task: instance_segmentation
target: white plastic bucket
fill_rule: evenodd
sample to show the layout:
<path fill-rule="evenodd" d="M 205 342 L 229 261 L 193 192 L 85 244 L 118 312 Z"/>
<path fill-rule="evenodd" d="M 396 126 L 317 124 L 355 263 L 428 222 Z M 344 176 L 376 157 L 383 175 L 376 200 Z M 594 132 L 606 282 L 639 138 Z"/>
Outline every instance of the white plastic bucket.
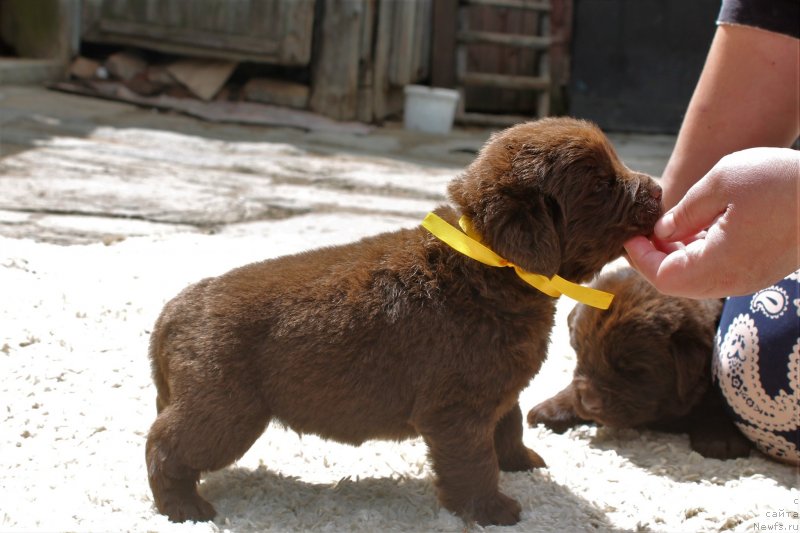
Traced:
<path fill-rule="evenodd" d="M 446 135 L 451 130 L 459 97 L 459 93 L 455 90 L 414 85 L 407 85 L 405 91 L 404 125 L 406 129 Z"/>

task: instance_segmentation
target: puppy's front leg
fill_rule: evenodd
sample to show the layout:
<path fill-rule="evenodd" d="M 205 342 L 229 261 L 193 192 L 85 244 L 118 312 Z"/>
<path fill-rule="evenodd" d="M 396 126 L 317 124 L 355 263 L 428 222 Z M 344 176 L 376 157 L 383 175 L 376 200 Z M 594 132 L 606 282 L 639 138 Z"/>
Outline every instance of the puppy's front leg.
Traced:
<path fill-rule="evenodd" d="M 495 448 L 500 469 L 508 472 L 523 471 L 546 466 L 544 460 L 535 452 L 524 445 L 522 441 L 523 432 L 522 415 L 519 403 L 516 403 L 512 409 L 499 420 L 495 432 Z"/>
<path fill-rule="evenodd" d="M 453 409 L 436 415 L 418 426 L 419 431 L 426 441 L 436 475 L 439 500 L 444 507 L 467 520 L 473 520 L 481 525 L 513 525 L 520 520 L 521 507 L 518 502 L 501 493 L 498 488 L 499 469 L 494 447 L 494 425 L 490 417 L 481 418 L 465 409 Z"/>
<path fill-rule="evenodd" d="M 689 432 L 691 448 L 705 457 L 714 458 L 723 460 L 749 456 L 752 444 L 738 429 L 725 410 L 723 397 L 718 389 L 710 386 L 704 396 L 689 416 Z"/>
<path fill-rule="evenodd" d="M 526 417 L 529 425 L 534 426 L 541 423 L 556 433 L 563 433 L 570 428 L 586 421 L 576 414 L 574 406 L 574 394 L 573 385 L 571 382 L 567 387 L 551 398 L 542 402 L 531 409 Z"/>

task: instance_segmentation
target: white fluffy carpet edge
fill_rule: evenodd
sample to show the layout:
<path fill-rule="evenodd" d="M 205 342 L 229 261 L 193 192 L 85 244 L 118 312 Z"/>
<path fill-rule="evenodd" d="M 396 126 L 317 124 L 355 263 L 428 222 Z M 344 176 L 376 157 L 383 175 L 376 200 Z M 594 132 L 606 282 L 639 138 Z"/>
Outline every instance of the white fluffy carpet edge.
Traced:
<path fill-rule="evenodd" d="M 330 215 L 268 224 L 259 237 L 186 235 L 133 239 L 108 247 L 100 245 L 62 247 L 0 237 L 0 399 L 0 531 L 157 531 L 161 532 L 258 531 L 479 531 L 438 506 L 422 441 L 371 442 L 357 448 L 302 436 L 273 425 L 235 466 L 205 476 L 200 489 L 220 513 L 213 523 L 172 524 L 154 510 L 144 467 L 144 439 L 156 411 L 146 352 L 148 333 L 162 304 L 188 283 L 244 263 L 305 248 L 351 240 L 363 234 L 415 223 L 412 219 Z M 546 470 L 501 475 L 500 488 L 523 505 L 522 521 L 517 526 L 484 528 L 496 532 L 587 531 L 800 531 L 800 481 L 797 470 L 758 456 L 726 462 L 705 459 L 690 450 L 687 436 L 633 431 L 617 432 L 585 426 L 560 436 L 540 428 L 525 428 L 524 441 L 548 462 Z M 568 343 L 564 319 L 573 303 L 562 298 L 547 363 L 521 397 L 523 412 L 557 391 L 569 381 L 575 357 Z"/>

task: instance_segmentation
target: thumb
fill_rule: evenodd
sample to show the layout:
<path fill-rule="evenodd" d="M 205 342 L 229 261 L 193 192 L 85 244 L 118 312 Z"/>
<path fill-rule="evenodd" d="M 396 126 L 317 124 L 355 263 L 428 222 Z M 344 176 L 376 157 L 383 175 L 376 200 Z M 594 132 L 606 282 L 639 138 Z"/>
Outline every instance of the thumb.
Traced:
<path fill-rule="evenodd" d="M 656 238 L 666 242 L 675 242 L 694 236 L 711 226 L 728 208 L 728 203 L 721 191 L 715 191 L 708 179 L 703 179 L 690 189 L 679 203 L 661 217 L 654 227 L 654 234 Z"/>

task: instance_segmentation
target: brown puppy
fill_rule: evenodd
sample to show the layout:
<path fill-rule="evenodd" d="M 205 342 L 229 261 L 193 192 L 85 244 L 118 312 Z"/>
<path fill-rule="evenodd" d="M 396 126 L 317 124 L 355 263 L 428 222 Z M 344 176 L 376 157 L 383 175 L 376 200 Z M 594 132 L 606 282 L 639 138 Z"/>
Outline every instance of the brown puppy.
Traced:
<path fill-rule="evenodd" d="M 157 509 L 173 520 L 206 520 L 215 516 L 214 508 L 197 494 L 196 485 L 201 472 L 223 468 L 244 454 L 273 418 L 295 430 L 357 445 L 368 439 L 403 439 L 421 435 L 428 445 L 441 503 L 454 513 L 482 524 L 514 524 L 520 519 L 520 504 L 498 491 L 498 470 L 519 471 L 545 465 L 541 458 L 522 444 L 522 415 L 516 399 L 544 360 L 556 301 L 523 282 L 511 268 L 491 268 L 460 254 L 421 227 L 374 236 L 355 243 L 252 264 L 190 286 L 166 305 L 153 331 L 150 350 L 159 412 L 147 438 L 146 457 L 149 479 Z M 466 171 L 448 187 L 454 207 L 440 207 L 436 212 L 454 226 L 461 214 L 468 215 L 486 245 L 528 271 L 584 282 L 623 251 L 622 243 L 633 235 L 650 233 L 660 210 L 660 189 L 648 176 L 630 171 L 619 160 L 605 136 L 592 124 L 571 119 L 549 119 L 519 125 L 494 135 Z"/>
<path fill-rule="evenodd" d="M 738 457 L 749 453 L 750 445 L 725 414 L 719 395 L 711 385 L 711 364 L 715 331 L 722 308 L 722 300 L 696 300 L 663 296 L 630 267 L 604 273 L 592 284 L 596 288 L 614 293 L 616 297 L 610 309 L 604 313 L 578 303 L 569 316 L 570 341 L 577 354 L 577 364 L 572 383 L 554 397 L 534 407 L 527 416 L 531 425 L 541 423 L 558 432 L 587 421 L 620 428 L 647 426 L 657 429 L 689 432 L 693 448 L 705 456 L 720 458 Z"/>

